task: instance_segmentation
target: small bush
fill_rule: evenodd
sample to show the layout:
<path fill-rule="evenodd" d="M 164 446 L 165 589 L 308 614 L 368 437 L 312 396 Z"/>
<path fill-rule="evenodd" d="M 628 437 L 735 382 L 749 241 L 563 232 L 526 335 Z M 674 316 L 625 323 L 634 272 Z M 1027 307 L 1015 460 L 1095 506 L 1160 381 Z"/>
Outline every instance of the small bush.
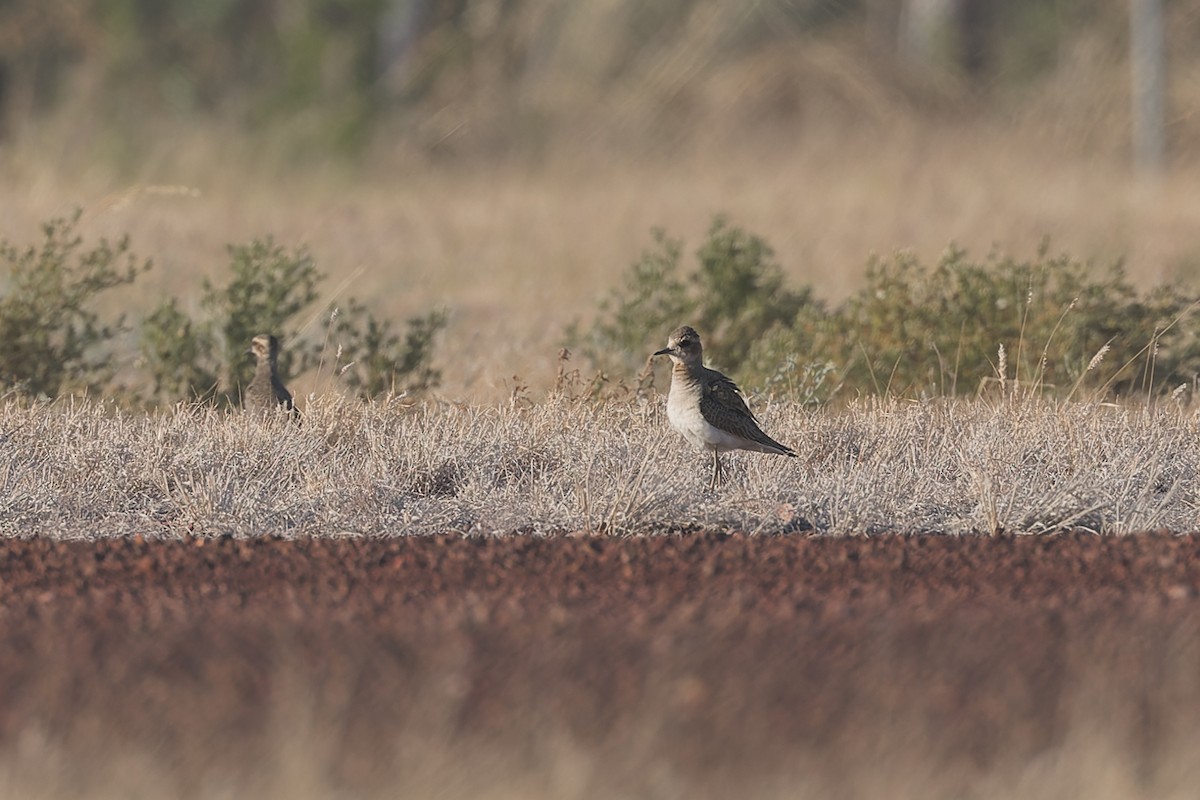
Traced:
<path fill-rule="evenodd" d="M 786 286 L 782 269 L 775 260 L 773 249 L 761 238 L 729 225 L 725 219 L 718 217 L 710 229 L 707 238 L 697 252 L 698 269 L 691 279 L 697 324 L 705 333 L 705 347 L 711 350 L 715 362 L 734 368 L 744 368 L 759 342 L 774 330 L 791 330 L 804 323 L 804 313 L 819 314 L 821 309 L 808 286 L 795 291 Z M 755 380 L 761 381 L 766 375 L 752 369 Z"/>
<path fill-rule="evenodd" d="M 324 368 L 323 359 L 331 334 L 337 347 L 338 363 L 330 366 L 335 375 L 359 397 L 375 397 L 394 390 L 420 390 L 435 386 L 441 377 L 431 366 L 436 335 L 447 323 L 443 310 L 409 320 L 404 334 L 395 331 L 390 321 L 377 319 L 364 304 L 351 300 L 346 308 L 332 312 L 324 346 L 302 336 L 297 320 L 315 304 L 323 277 L 310 253 L 302 247 L 289 252 L 269 238 L 229 248 L 232 275 L 226 284 L 206 280 L 200 305 L 206 316 L 198 322 L 179 309 L 176 300 L 167 300 L 142 321 L 142 360 L 153 381 L 153 403 L 186 399 L 208 399 L 228 406 L 240 403 L 241 391 L 252 377 L 254 362 L 245 352 L 250 340 L 259 333 L 273 333 L 284 338 L 286 344 L 278 364 L 284 382 L 308 370 Z"/>
<path fill-rule="evenodd" d="M 567 339 L 570 346 L 578 351 L 595 367 L 604 372 L 630 374 L 644 364 L 652 343 L 664 339 L 667 333 L 695 311 L 695 302 L 678 273 L 683 242 L 668 237 L 662 229 L 653 229 L 654 247 L 644 252 L 623 276 L 621 285 L 600 301 L 596 322 L 585 333 L 576 322 L 568 328 Z"/>
<path fill-rule="evenodd" d="M 841 380 L 858 391 L 942 395 L 974 393 L 1000 383 L 999 347 L 1005 346 L 1005 387 L 1066 396 L 1086 381 L 1092 388 L 1119 395 L 1169 388 L 1192 380 L 1200 366 L 1200 345 L 1188 326 L 1178 324 L 1194 302 L 1176 287 L 1163 287 L 1141 297 L 1117 264 L 1100 274 L 1090 265 L 1063 255 L 1051 257 L 1045 244 L 1033 260 L 1021 260 L 994 255 L 981 262 L 971 260 L 965 250 L 950 247 L 932 270 L 907 253 L 888 260 L 875 259 L 868 265 L 866 286 L 849 299 L 833 321 L 840 334 L 829 339 L 838 345 L 829 357 L 841 366 Z"/>
<path fill-rule="evenodd" d="M 143 320 L 141 327 L 141 347 L 144 365 L 149 372 L 153 383 L 152 397 L 156 400 L 194 399 L 199 400 L 212 399 L 219 388 L 219 371 L 213 355 L 214 347 L 211 335 L 177 307 L 177 301 L 173 298 L 163 303 Z"/>
<path fill-rule="evenodd" d="M 183 399 L 211 400 L 223 405 L 236 405 L 253 374 L 254 362 L 245 352 L 250 340 L 259 333 L 272 333 L 291 340 L 280 356 L 279 369 L 285 381 L 314 363 L 315 352 L 311 344 L 295 338 L 296 318 L 316 301 L 321 274 L 317 271 L 313 257 L 304 247 L 288 252 L 269 237 L 229 248 L 232 275 L 228 282 L 220 285 L 205 279 L 200 305 L 206 316 L 197 321 L 181 310 L 174 298 L 164 301 L 141 322 L 142 365 L 150 374 L 153 387 L 146 399 L 150 402 L 171 402 Z"/>
<path fill-rule="evenodd" d="M 440 373 L 431 366 L 436 335 L 447 325 L 447 313 L 441 309 L 407 320 L 407 330 L 402 335 L 394 330 L 391 321 L 378 319 L 358 301 L 351 299 L 346 313 L 333 314 L 334 335 L 339 353 L 349 359 L 345 365 L 336 364 L 335 374 L 359 397 L 370 399 L 405 390 L 416 391 L 434 387 L 440 380 Z"/>
<path fill-rule="evenodd" d="M 1177 286 L 1164 286 L 1142 295 L 1129 283 L 1119 263 L 1104 271 L 1065 255 L 1051 256 L 1046 244 L 1029 261 L 995 254 L 978 261 L 952 245 L 932 269 L 907 252 L 868 262 L 864 287 L 839 307 L 829 311 L 807 288 L 789 288 L 768 244 L 718 217 L 697 254 L 699 269 L 687 276 L 680 275 L 681 242 L 655 230 L 655 245 L 625 274 L 621 286 L 600 303 L 596 322 L 583 334 L 577 324 L 568 331 L 569 340 L 598 370 L 629 379 L 672 328 L 685 321 L 697 327 L 705 341 L 706 361 L 730 373 L 747 389 L 768 389 L 807 403 L 823 402 L 838 393 L 861 395 L 938 396 L 972 394 L 996 388 L 1071 398 L 1082 391 L 1111 396 L 1160 394 L 1194 382 L 1200 371 L 1200 340 L 1186 318 L 1200 302 Z"/>
<path fill-rule="evenodd" d="M 662 346 L 671 330 L 681 324 L 692 324 L 702 332 L 707 360 L 735 373 L 750 387 L 766 386 L 787 354 L 796 352 L 797 341 L 812 339 L 825 310 L 807 287 L 796 291 L 788 287 L 768 243 L 717 217 L 697 253 L 698 268 L 684 277 L 679 270 L 683 244 L 660 230 L 653 231 L 655 247 L 645 253 L 625 274 L 622 285 L 599 303 L 597 321 L 584 333 L 576 323 L 568 331 L 568 342 L 601 371 L 629 376 L 642 366 L 650 353 Z"/>
<path fill-rule="evenodd" d="M 89 249 L 75 230 L 82 213 L 77 210 L 70 218 L 55 218 L 42 225 L 43 242 L 39 246 L 19 247 L 6 241 L 0 242 L 0 261 L 5 265 L 0 306 L 0 384 L 9 390 L 17 389 L 35 396 L 53 397 L 74 390 L 100 391 L 111 381 L 114 361 L 113 340 L 126 330 L 123 315 L 105 321 L 92 306 L 94 300 L 108 290 L 131 283 L 152 265 L 131 253 L 127 237 L 112 243 L 105 239 Z"/>
<path fill-rule="evenodd" d="M 291 343 L 279 356 L 280 375 L 291 376 L 310 366 L 315 354 L 310 346 L 295 339 L 296 318 L 315 303 L 319 296 L 318 286 L 324 277 L 316 268 L 315 260 L 306 248 L 301 247 L 289 252 L 269 238 L 253 240 L 249 245 L 229 246 L 231 280 L 220 287 L 205 279 L 201 304 L 215 321 L 218 356 L 222 365 L 226 392 L 239 392 L 253 376 L 254 362 L 244 354 L 251 339 L 260 333 L 274 333 Z"/>

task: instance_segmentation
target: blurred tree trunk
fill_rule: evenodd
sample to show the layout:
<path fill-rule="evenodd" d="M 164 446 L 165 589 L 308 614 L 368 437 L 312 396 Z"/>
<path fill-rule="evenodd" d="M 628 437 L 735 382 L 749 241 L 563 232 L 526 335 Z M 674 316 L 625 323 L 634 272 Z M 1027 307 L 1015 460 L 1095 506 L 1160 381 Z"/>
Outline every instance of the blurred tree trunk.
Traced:
<path fill-rule="evenodd" d="M 960 71 L 973 82 L 986 78 L 992 62 L 995 11 L 994 0 L 868 0 L 866 7 L 867 35 L 874 48 L 921 68 L 936 69 L 949 67 Z"/>
<path fill-rule="evenodd" d="M 898 35 L 898 51 L 902 58 L 914 64 L 924 67 L 935 66 L 940 56 L 939 51 L 951 32 L 956 0 L 904 0 L 900 11 Z"/>
<path fill-rule="evenodd" d="M 958 0 L 957 24 L 959 36 L 959 54 L 963 71 L 970 80 L 977 82 L 986 79 L 992 65 L 993 34 L 995 7 L 993 0 Z"/>
<path fill-rule="evenodd" d="M 895 0 L 866 0 L 865 13 L 866 36 L 871 48 L 875 51 L 891 56 L 896 55 L 901 4 Z"/>
<path fill-rule="evenodd" d="M 9 66 L 0 60 L 0 141 L 8 139 L 12 132 L 12 122 L 10 118 L 12 111 L 9 96 Z"/>
<path fill-rule="evenodd" d="M 411 57 L 426 24 L 431 4 L 431 0 L 388 0 L 380 17 L 377 32 L 377 62 L 374 66 L 380 84 L 390 96 L 402 96 L 407 89 L 410 78 Z"/>
<path fill-rule="evenodd" d="M 1133 157 L 1135 170 L 1141 177 L 1153 177 L 1161 173 L 1165 158 L 1165 135 L 1164 130 L 1166 82 L 1165 48 L 1161 0 L 1130 0 L 1130 16 L 1132 120 Z"/>

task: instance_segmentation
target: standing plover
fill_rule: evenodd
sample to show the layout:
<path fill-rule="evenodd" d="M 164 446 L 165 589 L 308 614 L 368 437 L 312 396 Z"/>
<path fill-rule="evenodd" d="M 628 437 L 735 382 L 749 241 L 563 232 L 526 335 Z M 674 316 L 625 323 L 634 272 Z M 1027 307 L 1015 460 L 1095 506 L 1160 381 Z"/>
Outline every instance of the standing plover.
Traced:
<path fill-rule="evenodd" d="M 280 341 L 273 335 L 261 334 L 254 337 L 247 352 L 257 358 L 255 373 L 244 394 L 244 406 L 248 409 L 271 409 L 282 406 L 293 415 L 299 414 L 293 405 L 293 396 L 284 385 L 278 375 L 277 363 L 280 350 Z"/>
<path fill-rule="evenodd" d="M 720 452 L 739 449 L 796 457 L 792 449 L 774 440 L 761 430 L 734 382 L 721 372 L 703 366 L 701 338 L 693 328 L 684 325 L 671 333 L 667 346 L 653 355 L 668 355 L 673 362 L 672 379 L 667 402 L 667 412 L 670 425 L 695 447 L 713 452 L 713 473 L 709 488 L 715 488 L 721 477 Z"/>

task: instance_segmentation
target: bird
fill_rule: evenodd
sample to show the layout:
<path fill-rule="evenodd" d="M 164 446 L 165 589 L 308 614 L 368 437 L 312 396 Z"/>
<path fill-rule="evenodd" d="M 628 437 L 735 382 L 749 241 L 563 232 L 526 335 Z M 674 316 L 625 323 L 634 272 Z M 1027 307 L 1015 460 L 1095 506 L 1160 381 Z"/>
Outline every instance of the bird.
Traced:
<path fill-rule="evenodd" d="M 244 397 L 244 408 L 262 410 L 273 409 L 282 406 L 294 417 L 299 415 L 294 406 L 292 395 L 282 382 L 278 374 L 277 362 L 281 347 L 278 337 L 268 334 L 260 334 L 253 338 L 247 353 L 255 356 L 257 361 L 254 375 L 246 389 Z"/>
<path fill-rule="evenodd" d="M 720 452 L 740 449 L 796 457 L 796 453 L 789 447 L 773 439 L 762 431 L 734 381 L 719 371 L 704 367 L 701 337 L 692 327 L 684 325 L 671 332 L 666 348 L 656 351 L 653 356 L 668 355 L 673 363 L 671 384 L 667 400 L 667 416 L 672 427 L 697 449 L 708 450 L 713 453 L 713 472 L 709 487 L 714 490 L 721 480 Z"/>

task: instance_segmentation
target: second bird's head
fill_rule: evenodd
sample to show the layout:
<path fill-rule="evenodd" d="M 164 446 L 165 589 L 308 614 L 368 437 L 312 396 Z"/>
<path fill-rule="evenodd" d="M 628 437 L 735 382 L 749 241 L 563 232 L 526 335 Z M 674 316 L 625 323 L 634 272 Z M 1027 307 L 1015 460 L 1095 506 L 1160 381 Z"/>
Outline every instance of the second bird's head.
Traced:
<path fill-rule="evenodd" d="M 253 338 L 249 347 L 247 353 L 255 356 L 259 361 L 266 360 L 273 360 L 278 356 L 280 349 L 280 343 L 277 337 L 267 334 L 260 334 Z"/>
<path fill-rule="evenodd" d="M 654 355 L 666 355 L 670 357 L 673 363 L 689 365 L 702 363 L 702 347 L 699 335 L 692 327 L 684 325 L 678 328 L 670 334 L 666 348 L 655 352 Z"/>

